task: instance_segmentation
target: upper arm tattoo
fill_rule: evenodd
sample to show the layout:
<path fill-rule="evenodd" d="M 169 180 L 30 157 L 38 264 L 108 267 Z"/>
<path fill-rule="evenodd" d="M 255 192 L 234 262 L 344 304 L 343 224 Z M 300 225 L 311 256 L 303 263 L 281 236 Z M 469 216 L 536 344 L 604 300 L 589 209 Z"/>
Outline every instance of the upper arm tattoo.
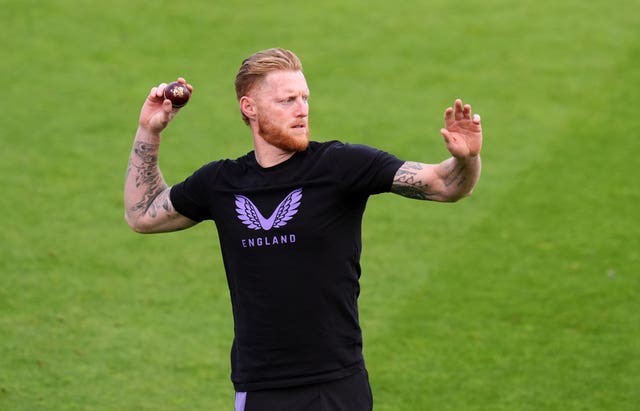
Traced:
<path fill-rule="evenodd" d="M 159 211 L 164 210 L 165 213 L 170 216 L 176 213 L 170 200 L 170 190 L 167 188 L 156 197 L 155 201 L 153 201 L 149 207 L 148 212 L 150 216 L 154 218 L 157 217 Z"/>
<path fill-rule="evenodd" d="M 426 182 L 422 181 L 419 175 L 419 171 L 423 170 L 422 164 L 415 162 L 405 162 L 398 170 L 395 174 L 391 189 L 392 192 L 406 197 L 423 200 L 427 200 L 431 199 L 432 193 L 429 192 L 430 187 Z"/>

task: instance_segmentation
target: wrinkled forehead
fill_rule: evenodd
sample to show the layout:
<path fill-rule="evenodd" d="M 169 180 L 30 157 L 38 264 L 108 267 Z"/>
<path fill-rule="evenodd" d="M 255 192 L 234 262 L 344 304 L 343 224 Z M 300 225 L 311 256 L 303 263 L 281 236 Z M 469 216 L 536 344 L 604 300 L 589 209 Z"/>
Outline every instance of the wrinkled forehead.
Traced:
<path fill-rule="evenodd" d="M 280 95 L 283 94 L 309 94 L 309 89 L 304 74 L 300 71 L 279 70 L 268 73 L 256 88 L 256 91 L 261 92 L 272 93 Z"/>

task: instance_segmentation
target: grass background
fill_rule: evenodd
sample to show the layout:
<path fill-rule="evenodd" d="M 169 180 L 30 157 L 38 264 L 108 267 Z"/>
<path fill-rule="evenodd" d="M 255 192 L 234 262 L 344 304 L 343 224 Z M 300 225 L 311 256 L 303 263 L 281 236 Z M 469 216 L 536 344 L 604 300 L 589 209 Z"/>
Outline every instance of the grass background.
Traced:
<path fill-rule="evenodd" d="M 280 45 L 300 54 L 312 93 L 312 125 L 315 140 L 339 139 L 376 146 L 409 160 L 436 162 L 447 156 L 438 132 L 443 109 L 460 96 L 482 115 L 485 132 L 483 176 L 474 196 L 456 204 L 421 203 L 386 194 L 371 199 L 365 219 L 361 313 L 367 361 L 378 410 L 637 410 L 640 403 L 640 232 L 637 209 L 639 199 L 640 3 L 630 0 L 609 3 L 603 0 L 471 1 L 333 1 L 298 3 L 279 1 L 210 2 L 47 0 L 0 0 L 2 93 L 0 139 L 1 229 L 0 246 L 0 410 L 221 410 L 233 408 L 228 356 L 232 333 L 229 299 L 213 225 L 206 223 L 185 232 L 155 236 L 134 235 L 123 222 L 122 185 L 139 109 L 151 85 L 183 75 L 197 88 L 192 100 L 164 135 L 161 165 L 167 182 L 176 183 L 208 160 L 241 155 L 251 149 L 248 131 L 239 118 L 232 83 L 241 59 L 257 50 Z"/>

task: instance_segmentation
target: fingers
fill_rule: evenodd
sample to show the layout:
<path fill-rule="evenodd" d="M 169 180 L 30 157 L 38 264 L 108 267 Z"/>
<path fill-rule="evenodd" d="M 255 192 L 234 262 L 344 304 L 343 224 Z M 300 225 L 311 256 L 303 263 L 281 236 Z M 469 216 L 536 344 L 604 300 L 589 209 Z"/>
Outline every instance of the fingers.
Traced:
<path fill-rule="evenodd" d="M 456 99 L 453 107 L 448 107 L 445 111 L 444 117 L 445 121 L 445 126 L 448 127 L 454 124 L 455 121 L 459 121 L 465 119 L 471 119 L 471 106 L 467 104 L 464 106 L 461 99 Z"/>
<path fill-rule="evenodd" d="M 468 104 L 463 105 L 462 100 L 460 99 L 456 99 L 454 106 L 454 111 L 455 119 L 458 120 L 464 120 L 462 119 L 470 120 L 471 118 L 471 106 Z"/>
<path fill-rule="evenodd" d="M 463 104 L 462 99 L 456 99 L 453 107 L 448 107 L 445 111 L 444 116 L 445 122 L 445 126 L 448 127 L 454 124 L 455 121 L 467 120 L 471 120 L 478 125 L 480 122 L 480 115 L 472 115 L 472 110 L 471 105 L 467 104 Z"/>
<path fill-rule="evenodd" d="M 462 102 L 460 99 L 456 99 L 454 105 L 454 115 L 456 120 L 462 120 L 464 115 L 464 110 Z"/>
<path fill-rule="evenodd" d="M 453 112 L 454 114 L 454 110 L 452 107 L 448 107 L 445 111 L 444 115 L 445 125 L 446 127 L 450 127 L 454 122 L 454 117 Z"/>
<path fill-rule="evenodd" d="M 159 85 L 152 88 L 149 97 L 154 98 L 163 98 L 164 100 L 164 91 L 168 84 L 163 82 L 159 84 Z M 191 93 L 193 92 L 193 86 L 190 84 L 186 82 L 185 78 L 181 77 L 177 77 L 177 82 L 184 84 L 185 84 Z"/>
<path fill-rule="evenodd" d="M 165 89 L 167 85 L 166 83 L 162 83 L 157 86 L 151 88 L 148 98 L 154 101 L 164 100 L 164 89 Z"/>
<path fill-rule="evenodd" d="M 179 111 L 180 108 L 174 107 L 169 99 L 165 98 L 164 92 L 168 85 L 168 84 L 163 82 L 154 87 L 152 87 L 148 96 L 146 104 L 151 105 L 148 107 L 154 107 L 159 108 L 168 113 L 175 112 Z M 185 85 L 188 89 L 190 93 L 193 93 L 193 86 L 187 83 L 183 77 L 178 77 L 176 81 L 180 83 Z"/>
<path fill-rule="evenodd" d="M 172 108 L 171 100 L 165 98 L 164 91 L 167 85 L 166 83 L 162 83 L 157 86 L 152 88 L 148 97 L 148 100 L 155 105 L 159 104 L 161 109 L 167 113 L 171 111 L 173 107 Z"/>
<path fill-rule="evenodd" d="M 177 81 L 183 84 L 185 84 L 188 89 L 192 94 L 193 92 L 193 86 L 191 84 L 187 83 L 185 79 L 182 77 L 178 77 Z"/>

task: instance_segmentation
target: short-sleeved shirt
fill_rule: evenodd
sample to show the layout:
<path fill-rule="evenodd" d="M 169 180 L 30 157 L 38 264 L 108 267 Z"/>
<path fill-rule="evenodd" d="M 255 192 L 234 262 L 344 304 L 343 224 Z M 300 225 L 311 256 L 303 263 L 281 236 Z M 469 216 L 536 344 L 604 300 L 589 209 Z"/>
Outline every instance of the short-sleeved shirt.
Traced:
<path fill-rule="evenodd" d="M 364 367 L 357 303 L 360 290 L 361 221 L 369 195 L 390 191 L 395 174 L 403 162 L 394 156 L 370 147 L 332 141 L 324 143 L 311 142 L 307 150 L 294 154 L 289 160 L 269 168 L 260 167 L 253 152 L 234 160 L 222 160 L 209 163 L 171 189 L 171 201 L 178 212 L 194 221 L 213 220 L 217 229 L 231 298 L 234 320 L 234 339 L 231 351 L 231 378 L 237 391 L 251 391 L 324 382 L 352 375 Z"/>

